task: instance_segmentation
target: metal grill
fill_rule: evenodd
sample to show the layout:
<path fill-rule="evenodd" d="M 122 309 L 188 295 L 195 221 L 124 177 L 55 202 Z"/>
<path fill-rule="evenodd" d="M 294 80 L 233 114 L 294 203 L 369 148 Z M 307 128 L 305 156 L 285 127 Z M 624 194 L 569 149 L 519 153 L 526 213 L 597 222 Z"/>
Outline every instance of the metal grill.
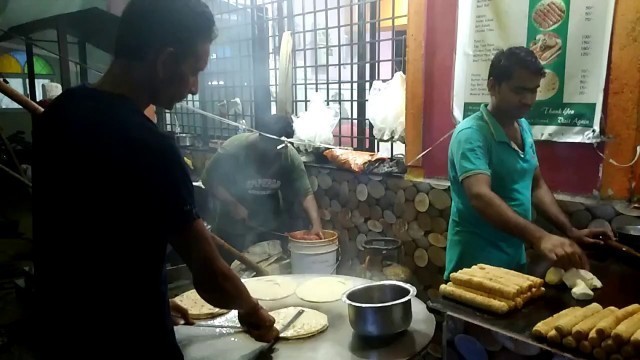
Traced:
<path fill-rule="evenodd" d="M 395 153 L 404 153 L 404 147 L 391 144 L 379 144 L 375 141 L 366 111 L 367 93 L 374 79 L 390 80 L 396 71 L 405 71 L 406 45 L 406 0 L 208 0 L 215 15 L 220 35 L 213 45 L 209 66 L 201 78 L 200 95 L 189 99 L 191 105 L 238 122 L 243 119 L 252 127 L 264 116 L 274 113 L 278 79 L 279 46 L 283 31 L 292 30 L 294 40 L 293 109 L 296 114 L 306 111 L 311 94 L 319 92 L 331 106 L 340 112 L 340 121 L 334 132 L 335 144 L 365 150 Z M 225 139 L 235 134 L 237 130 L 213 120 L 204 119 L 199 115 L 179 109 L 168 114 L 167 128 L 175 130 L 176 121 L 182 132 L 201 134 L 211 139 Z M 241 102 L 241 110 L 237 106 L 236 98 Z"/>

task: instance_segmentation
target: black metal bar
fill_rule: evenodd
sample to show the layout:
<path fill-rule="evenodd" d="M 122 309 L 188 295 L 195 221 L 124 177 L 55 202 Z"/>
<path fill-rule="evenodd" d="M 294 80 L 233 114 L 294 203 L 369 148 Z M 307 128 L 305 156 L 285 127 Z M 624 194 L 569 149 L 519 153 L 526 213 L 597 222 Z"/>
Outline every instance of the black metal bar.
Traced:
<path fill-rule="evenodd" d="M 361 1 L 358 5 L 358 19 L 357 64 L 357 133 L 357 149 L 361 150 L 366 148 L 366 101 L 366 66 L 367 52 L 365 40 L 366 38 L 366 4 Z"/>
<path fill-rule="evenodd" d="M 79 41 L 78 44 L 78 50 L 79 62 L 82 64 L 88 64 L 87 57 L 87 45 L 85 41 Z M 80 81 L 83 85 L 84 84 L 88 83 L 88 68 L 85 66 L 80 66 Z"/>
<path fill-rule="evenodd" d="M 269 51 L 268 46 L 269 42 L 268 35 L 268 25 L 266 19 L 265 6 L 257 6 L 257 0 L 252 0 L 252 26 L 253 30 L 252 43 L 253 69 L 253 78 L 254 82 L 253 86 L 255 119 L 256 128 L 260 128 L 260 122 L 265 120 L 271 113 L 271 97 L 269 85 Z"/>
<path fill-rule="evenodd" d="M 33 43 L 27 36 L 25 43 L 25 47 L 27 60 L 27 68 L 28 72 L 27 77 L 29 97 L 32 101 L 36 102 L 38 101 L 37 96 L 35 80 L 35 73 L 34 52 Z"/>
<path fill-rule="evenodd" d="M 61 85 L 63 90 L 71 87 L 71 83 L 70 64 L 68 60 L 69 58 L 69 50 L 68 46 L 66 25 L 64 23 L 60 23 L 57 27 L 58 51 L 59 56 L 60 60 L 60 65 Z"/>

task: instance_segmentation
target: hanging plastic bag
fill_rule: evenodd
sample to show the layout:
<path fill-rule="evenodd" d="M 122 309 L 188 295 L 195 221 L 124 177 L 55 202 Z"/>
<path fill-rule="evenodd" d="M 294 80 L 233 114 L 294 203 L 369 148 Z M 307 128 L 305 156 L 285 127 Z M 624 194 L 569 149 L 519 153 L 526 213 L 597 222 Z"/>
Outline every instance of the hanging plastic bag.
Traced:
<path fill-rule="evenodd" d="M 405 128 L 405 106 L 406 80 L 405 75 L 401 72 L 396 72 L 391 80 L 386 82 L 379 80 L 374 81 L 368 95 L 367 104 L 367 114 L 371 123 L 374 127 L 373 131 L 374 135 L 378 141 L 397 141 L 404 142 Z"/>
<path fill-rule="evenodd" d="M 325 105 L 325 101 L 320 93 L 314 93 L 311 97 L 307 111 L 302 113 L 297 117 L 293 115 L 294 139 L 296 140 L 308 142 L 308 145 L 295 144 L 302 151 L 309 152 L 321 145 L 333 145 L 334 138 L 333 131 L 340 118 L 339 113 L 334 109 L 330 108 Z"/>

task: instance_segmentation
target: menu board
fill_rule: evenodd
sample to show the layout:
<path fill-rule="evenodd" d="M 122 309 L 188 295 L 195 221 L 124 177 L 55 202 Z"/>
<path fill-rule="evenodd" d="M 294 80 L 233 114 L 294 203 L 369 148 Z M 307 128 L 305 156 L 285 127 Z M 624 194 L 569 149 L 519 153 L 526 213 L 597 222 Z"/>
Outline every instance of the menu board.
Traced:
<path fill-rule="evenodd" d="M 537 100 L 527 118 L 533 129 L 535 139 L 569 142 L 581 142 L 592 143 L 600 141 L 600 123 L 615 0 L 459 0 L 454 92 L 454 117 L 458 122 L 478 111 L 482 103 L 488 103 L 487 77 L 491 59 L 498 50 L 513 46 L 528 46 L 537 56 L 547 72 L 538 91 Z"/>

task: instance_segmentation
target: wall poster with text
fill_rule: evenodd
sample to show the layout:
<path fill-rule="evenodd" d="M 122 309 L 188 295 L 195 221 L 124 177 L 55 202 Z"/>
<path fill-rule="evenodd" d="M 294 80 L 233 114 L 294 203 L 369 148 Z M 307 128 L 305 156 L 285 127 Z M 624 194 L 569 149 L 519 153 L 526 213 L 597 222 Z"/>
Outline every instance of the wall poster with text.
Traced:
<path fill-rule="evenodd" d="M 527 46 L 535 53 L 545 68 L 546 74 L 539 88 L 536 102 L 527 117 L 537 140 L 592 143 L 601 141 L 600 125 L 615 0 L 459 0 L 458 15 L 453 111 L 457 122 L 480 110 L 480 105 L 490 100 L 486 85 L 488 70 L 492 57 L 498 50 L 513 46 Z"/>

